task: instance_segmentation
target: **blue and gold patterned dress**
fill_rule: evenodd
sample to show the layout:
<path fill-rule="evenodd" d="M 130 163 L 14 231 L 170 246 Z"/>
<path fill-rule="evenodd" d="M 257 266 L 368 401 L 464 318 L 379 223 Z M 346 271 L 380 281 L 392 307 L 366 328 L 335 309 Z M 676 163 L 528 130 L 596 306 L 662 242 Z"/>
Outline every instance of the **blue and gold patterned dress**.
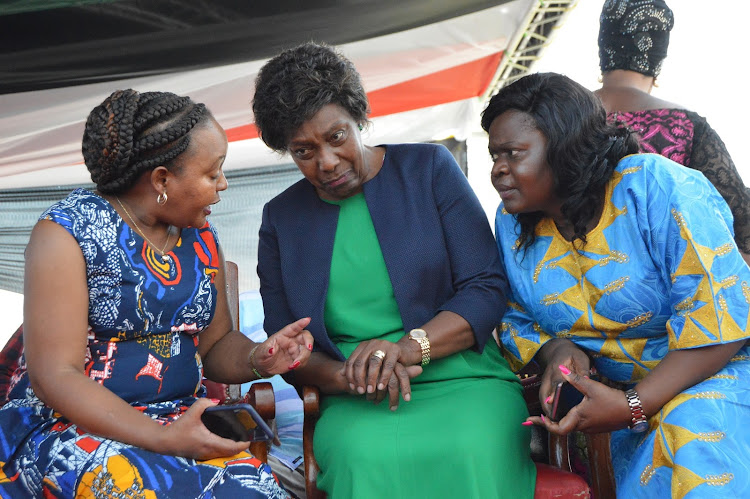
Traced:
<path fill-rule="evenodd" d="M 627 156 L 619 163 L 606 190 L 605 206 L 599 224 L 587 236 L 588 242 L 579 253 L 559 234 L 553 221 L 545 218 L 536 228 L 537 239 L 525 253 L 517 248 L 518 230 L 515 218 L 499 207 L 496 220 L 496 238 L 512 288 L 511 304 L 502 321 L 502 340 L 506 357 L 516 370 L 531 361 L 541 346 L 551 338 L 568 338 L 592 355 L 596 368 L 606 377 L 632 386 L 647 375 L 669 351 L 740 341 L 750 337 L 750 270 L 738 252 L 733 239 L 731 214 L 725 202 L 703 175 L 653 154 Z M 612 434 L 612 452 L 618 497 L 743 497 L 750 488 L 750 349 L 746 344 L 719 373 L 677 395 L 649 420 L 650 428 L 646 434 L 635 434 L 626 429 Z"/>
<path fill-rule="evenodd" d="M 60 224 L 77 240 L 85 258 L 89 296 L 89 330 L 84 373 L 163 425 L 171 423 L 203 394 L 201 358 L 198 353 L 199 332 L 210 324 L 216 305 L 216 288 L 213 281 L 219 267 L 218 240 L 209 223 L 199 229 L 184 229 L 166 263 L 120 217 L 105 199 L 80 188 L 46 211 L 41 218 Z M 190 459 L 163 455 L 87 433 L 45 405 L 33 394 L 23 359 L 12 380 L 8 403 L 0 411 L 0 496 L 5 497 L 218 497 L 286 497 L 267 466 L 246 451 L 231 457 L 198 462 Z"/>

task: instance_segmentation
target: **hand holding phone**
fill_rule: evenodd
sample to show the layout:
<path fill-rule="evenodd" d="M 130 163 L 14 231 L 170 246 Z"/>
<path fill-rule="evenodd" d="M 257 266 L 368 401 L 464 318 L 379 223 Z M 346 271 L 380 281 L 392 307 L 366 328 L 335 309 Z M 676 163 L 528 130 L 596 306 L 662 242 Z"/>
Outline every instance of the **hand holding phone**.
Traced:
<path fill-rule="evenodd" d="M 551 421 L 558 421 L 564 417 L 572 408 L 580 403 L 584 399 L 584 394 L 567 381 L 562 381 L 556 385 L 551 404 L 552 407 L 550 417 Z M 596 373 L 592 373 L 590 379 L 599 381 Z"/>
<path fill-rule="evenodd" d="M 551 404 L 552 407 L 550 417 L 554 421 L 558 421 L 564 417 L 572 408 L 580 403 L 585 396 L 567 381 L 562 381 L 556 385 L 555 390 Z"/>
<path fill-rule="evenodd" d="M 222 437 L 237 441 L 263 441 L 272 440 L 276 445 L 280 445 L 278 438 L 270 427 L 250 404 L 236 404 L 230 405 L 213 406 L 206 408 L 201 417 L 203 424 L 212 432 Z"/>

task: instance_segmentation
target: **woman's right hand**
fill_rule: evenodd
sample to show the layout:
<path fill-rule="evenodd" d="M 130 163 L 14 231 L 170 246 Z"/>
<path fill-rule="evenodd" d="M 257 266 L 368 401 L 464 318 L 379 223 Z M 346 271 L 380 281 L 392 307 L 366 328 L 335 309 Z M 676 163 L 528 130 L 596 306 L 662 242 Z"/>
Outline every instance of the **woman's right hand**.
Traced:
<path fill-rule="evenodd" d="M 407 403 L 411 398 L 411 389 L 410 380 L 422 373 L 423 369 L 418 365 L 405 366 L 397 362 L 392 373 L 389 381 L 386 385 L 383 390 L 376 390 L 375 394 L 367 394 L 367 399 L 373 399 L 376 404 L 379 404 L 387 395 L 389 400 L 389 407 L 391 411 L 397 410 L 401 395 Z"/>
<path fill-rule="evenodd" d="M 379 383 L 372 391 L 366 391 L 357 387 L 346 375 L 351 373 L 351 362 L 347 361 L 342 363 L 339 373 L 343 380 L 349 394 L 357 396 L 364 395 L 367 400 L 372 400 L 377 405 L 388 396 L 390 410 L 395 411 L 398 407 L 401 397 L 408 402 L 411 398 L 411 387 L 410 380 L 422 373 L 423 369 L 418 365 L 405 366 L 399 362 L 393 362 L 389 367 L 390 374 L 387 383 Z M 379 374 L 381 361 L 378 357 L 373 357 L 368 364 L 373 364 L 371 367 Z M 374 380 L 371 386 L 375 384 Z M 348 359 L 352 359 L 351 355 Z"/>
<path fill-rule="evenodd" d="M 556 385 L 564 380 L 560 365 L 574 374 L 579 374 L 582 376 L 588 376 L 591 368 L 589 356 L 571 341 L 564 339 L 554 339 L 545 344 L 545 363 L 546 367 L 543 373 L 539 393 L 540 400 L 543 410 L 548 416 L 551 415 L 552 405 L 551 404 Z"/>
<path fill-rule="evenodd" d="M 201 417 L 205 409 L 216 404 L 212 399 L 199 398 L 185 413 L 172 423 L 164 427 L 163 438 L 157 445 L 157 449 L 150 449 L 156 452 L 200 460 L 205 460 L 222 457 L 229 457 L 249 449 L 250 442 L 238 442 L 218 436 L 207 429 L 202 422 Z"/>

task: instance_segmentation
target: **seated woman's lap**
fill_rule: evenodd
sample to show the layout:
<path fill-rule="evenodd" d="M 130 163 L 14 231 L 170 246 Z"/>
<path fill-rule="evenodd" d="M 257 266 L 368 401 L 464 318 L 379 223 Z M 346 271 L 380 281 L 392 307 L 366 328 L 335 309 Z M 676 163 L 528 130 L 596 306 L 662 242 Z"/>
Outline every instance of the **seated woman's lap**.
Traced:
<path fill-rule="evenodd" d="M 747 380 L 750 376 L 750 347 L 744 346 L 728 364 L 715 375 L 683 392 L 666 404 L 659 413 L 651 419 L 651 427 L 655 429 L 644 436 L 621 430 L 612 434 L 612 453 L 614 469 L 621 472 L 616 476 L 618 491 L 628 497 L 650 497 L 654 490 L 691 492 L 687 497 L 738 497 L 750 489 L 750 479 L 744 471 L 747 467 L 746 454 L 750 444 L 750 427 L 747 423 L 750 417 L 750 391 L 747 387 Z"/>
<path fill-rule="evenodd" d="M 412 401 L 402 401 L 396 411 L 390 411 L 387 402 L 375 405 L 362 397 L 332 396 L 323 398 L 320 419 L 316 426 L 314 448 L 321 471 L 318 480 L 318 486 L 335 496 L 350 494 L 357 497 L 375 491 L 381 496 L 392 493 L 398 496 L 430 496 L 426 483 L 442 496 L 475 492 L 486 498 L 487 490 L 501 490 L 507 494 L 513 487 L 511 483 L 519 483 L 519 490 L 533 490 L 534 470 L 528 459 L 530 432 L 521 425 L 528 414 L 518 383 L 492 378 L 469 378 L 412 384 Z M 491 474 L 481 472 L 491 468 Z"/>

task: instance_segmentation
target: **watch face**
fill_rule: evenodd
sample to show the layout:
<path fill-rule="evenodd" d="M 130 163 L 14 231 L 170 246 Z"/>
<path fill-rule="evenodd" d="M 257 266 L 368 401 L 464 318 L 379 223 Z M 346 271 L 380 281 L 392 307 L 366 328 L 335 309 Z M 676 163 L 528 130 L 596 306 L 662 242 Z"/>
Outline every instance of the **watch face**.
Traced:
<path fill-rule="evenodd" d="M 636 433 L 641 433 L 646 431 L 649 427 L 649 423 L 646 421 L 638 421 L 632 425 L 631 430 L 632 431 Z"/>
<path fill-rule="evenodd" d="M 424 338 L 426 337 L 426 333 L 424 330 L 418 329 L 414 329 L 410 331 L 409 336 L 413 338 Z"/>

